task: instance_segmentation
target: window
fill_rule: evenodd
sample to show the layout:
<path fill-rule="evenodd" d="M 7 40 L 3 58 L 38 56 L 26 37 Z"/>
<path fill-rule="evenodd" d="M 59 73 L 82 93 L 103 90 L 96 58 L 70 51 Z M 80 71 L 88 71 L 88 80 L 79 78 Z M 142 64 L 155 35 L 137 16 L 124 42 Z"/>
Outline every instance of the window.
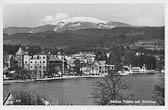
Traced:
<path fill-rule="evenodd" d="M 27 63 L 27 61 L 24 62 Z"/>
<path fill-rule="evenodd" d="M 37 61 L 34 62 L 37 63 Z"/>
<path fill-rule="evenodd" d="M 29 67 L 32 68 L 32 67 L 33 66 Z"/>
<path fill-rule="evenodd" d="M 41 66 L 40 67 L 41 69 Z"/>
<path fill-rule="evenodd" d="M 45 63 L 45 61 L 42 62 Z"/>
<path fill-rule="evenodd" d="M 42 58 L 45 59 L 45 57 Z"/>
<path fill-rule="evenodd" d="M 41 64 L 41 61 L 40 62 Z"/>
<path fill-rule="evenodd" d="M 33 63 L 32 60 L 31 63 Z"/>
<path fill-rule="evenodd" d="M 35 67 L 36 69 L 36 66 Z"/>

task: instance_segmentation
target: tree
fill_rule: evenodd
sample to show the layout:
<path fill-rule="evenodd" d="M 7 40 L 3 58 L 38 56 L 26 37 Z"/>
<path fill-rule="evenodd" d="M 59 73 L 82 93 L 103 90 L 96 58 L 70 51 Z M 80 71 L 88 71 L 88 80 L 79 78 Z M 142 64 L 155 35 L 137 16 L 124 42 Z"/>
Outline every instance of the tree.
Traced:
<path fill-rule="evenodd" d="M 20 80 L 30 79 L 31 78 L 31 74 L 30 71 L 26 70 L 22 68 L 18 68 L 16 71 L 16 72 L 14 76 L 15 79 L 22 79 Z"/>
<path fill-rule="evenodd" d="M 153 56 L 141 55 L 139 56 L 133 56 L 132 59 L 132 63 L 130 64 L 137 66 L 141 66 L 145 64 L 146 65 L 148 69 L 155 69 L 156 67 L 156 60 Z"/>
<path fill-rule="evenodd" d="M 93 98 L 95 99 L 95 103 L 99 105 L 114 105 L 118 103 L 111 103 L 111 101 L 115 100 L 122 101 L 124 98 L 124 100 L 131 99 L 133 98 L 133 94 L 127 95 L 129 94 L 124 94 L 122 91 L 128 88 L 129 86 L 125 79 L 121 78 L 121 76 L 119 76 L 115 75 L 115 74 L 114 70 L 113 73 L 111 73 L 109 77 L 102 78 L 104 79 L 100 81 L 99 80 L 96 84 L 95 91 L 93 94 Z M 120 103 L 120 105 L 122 104 L 124 103 Z"/>
<path fill-rule="evenodd" d="M 114 104 L 116 103 L 111 103 L 111 101 L 116 100 L 122 101 L 124 99 L 126 100 L 131 98 L 131 99 L 133 98 L 133 94 L 124 94 L 123 91 L 129 87 L 127 80 L 126 81 L 125 77 L 120 77 L 122 76 L 117 75 L 117 71 L 120 69 L 121 65 L 120 62 L 121 64 L 120 54 L 116 47 L 115 47 L 111 50 L 109 58 L 107 58 L 107 64 L 114 65 L 115 65 L 115 70 L 112 70 L 108 71 L 108 77 L 103 78 L 102 80 L 98 81 L 95 87 L 95 92 L 93 94 L 93 98 L 94 98 L 96 103 L 100 105 L 109 105 Z M 124 103 L 119 103 L 122 104 Z"/>
<path fill-rule="evenodd" d="M 10 60 L 10 66 L 11 64 L 10 70 L 18 70 L 19 66 L 18 68 L 18 61 L 15 60 L 13 56 L 12 56 Z"/>
<path fill-rule="evenodd" d="M 74 68 L 76 72 L 76 75 L 82 75 L 82 72 L 80 70 L 81 66 L 80 61 L 81 60 L 77 59 L 74 61 L 75 67 L 76 68 Z"/>
<path fill-rule="evenodd" d="M 104 50 L 100 50 L 96 52 L 96 58 L 94 59 L 99 60 L 106 60 L 107 56 L 106 57 L 106 52 Z"/>
<path fill-rule="evenodd" d="M 56 74 L 58 74 L 62 76 L 63 75 L 58 73 L 61 71 L 61 70 L 59 66 L 55 66 L 55 69 L 54 67 Z"/>
<path fill-rule="evenodd" d="M 134 55 L 133 51 L 128 48 L 126 48 L 124 52 L 124 59 L 125 57 L 124 62 L 125 65 L 129 65 L 133 63 L 132 62 L 134 61 L 134 57 L 133 53 Z"/>
<path fill-rule="evenodd" d="M 114 47 L 114 45 L 112 49 L 110 49 L 110 53 L 109 62 L 108 63 L 113 65 L 117 65 L 122 62 L 121 61 L 120 55 L 121 55 L 118 47 Z"/>
<path fill-rule="evenodd" d="M 38 92 L 35 91 L 12 91 L 13 103 L 13 105 L 45 105 L 42 99 L 42 98 L 45 99 L 46 99 L 43 95 L 43 97 L 36 93 Z"/>

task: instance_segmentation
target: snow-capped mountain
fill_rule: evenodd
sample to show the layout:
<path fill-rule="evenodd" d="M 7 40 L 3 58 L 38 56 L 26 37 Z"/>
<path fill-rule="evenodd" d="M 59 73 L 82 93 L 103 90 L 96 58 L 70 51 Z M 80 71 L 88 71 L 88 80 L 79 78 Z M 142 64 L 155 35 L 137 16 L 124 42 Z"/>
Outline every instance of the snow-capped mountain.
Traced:
<path fill-rule="evenodd" d="M 37 27 L 33 28 L 25 27 L 10 27 L 6 28 L 2 31 L 4 31 L 4 33 L 11 35 L 9 34 L 20 33 L 35 33 L 49 31 L 54 31 L 59 32 L 67 30 L 71 30 L 86 29 L 95 28 L 104 29 L 108 29 L 116 27 L 130 27 L 131 25 L 123 23 L 118 22 L 114 22 L 110 21 L 102 20 L 96 18 L 88 17 L 75 17 L 71 18 L 60 20 L 51 25 L 52 24 Z"/>
<path fill-rule="evenodd" d="M 56 26 L 54 30 L 55 31 L 71 30 L 81 29 L 94 28 L 104 28 L 102 27 L 106 28 L 107 25 L 109 29 L 110 28 L 112 28 L 115 26 L 110 26 L 110 27 L 108 25 L 109 21 L 100 20 L 96 18 L 86 17 L 75 17 L 73 18 L 72 18 L 61 20 L 55 23 Z"/>
<path fill-rule="evenodd" d="M 85 29 L 93 28 L 108 29 L 116 27 L 128 27 L 132 26 L 124 23 L 116 22 L 109 21 L 103 20 L 101 20 L 96 18 L 88 17 L 72 17 L 74 18 L 63 19 L 65 20 L 60 20 L 55 23 L 56 27 L 55 26 L 54 31 L 59 31 L 70 30 Z"/>

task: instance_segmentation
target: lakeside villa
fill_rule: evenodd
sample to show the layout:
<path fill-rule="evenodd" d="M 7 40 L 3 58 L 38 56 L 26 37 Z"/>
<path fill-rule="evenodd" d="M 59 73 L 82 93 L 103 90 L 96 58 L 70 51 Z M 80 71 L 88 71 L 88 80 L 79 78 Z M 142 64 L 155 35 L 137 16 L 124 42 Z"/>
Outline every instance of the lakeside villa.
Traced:
<path fill-rule="evenodd" d="M 26 70 L 30 72 L 31 76 L 31 79 L 42 79 L 58 77 L 69 76 L 73 76 L 77 75 L 76 66 L 79 66 L 80 70 L 81 73 L 82 71 L 82 74 L 86 76 L 86 75 L 107 76 L 113 71 L 117 69 L 116 68 L 115 65 L 109 64 L 104 60 L 98 61 L 96 59 L 96 55 L 92 52 L 81 52 L 77 54 L 69 55 L 61 54 L 61 52 L 58 52 L 58 54 L 46 54 L 43 50 L 39 53 L 34 55 L 30 55 L 28 51 L 28 46 L 25 50 L 20 47 L 16 53 L 16 55 L 8 55 L 4 56 L 4 62 L 8 65 L 4 65 L 4 72 L 12 74 L 16 73 L 15 72 L 15 70 L 9 70 L 14 66 L 13 62 L 18 62 L 17 66 Z M 141 67 L 134 67 L 130 65 L 128 66 L 124 66 L 123 65 L 122 70 L 118 71 L 118 75 L 129 75 L 143 73 L 154 73 L 157 71 L 153 70 L 147 70 L 147 68 L 145 64 Z M 13 79 L 7 77 L 5 73 L 3 76 L 4 79 Z M 78 59 L 79 63 L 80 64 L 75 64 L 76 59 L 77 61 Z M 111 56 L 109 55 L 111 54 L 107 53 L 107 57 Z M 46 74 L 50 73 L 50 75 L 45 76 L 47 75 Z"/>

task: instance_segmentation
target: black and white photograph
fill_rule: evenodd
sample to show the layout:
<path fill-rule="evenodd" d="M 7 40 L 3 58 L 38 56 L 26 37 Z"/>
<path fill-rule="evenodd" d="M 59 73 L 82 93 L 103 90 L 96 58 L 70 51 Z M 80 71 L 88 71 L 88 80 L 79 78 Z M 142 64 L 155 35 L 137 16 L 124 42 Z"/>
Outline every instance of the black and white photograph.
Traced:
<path fill-rule="evenodd" d="M 58 4 L 3 4 L 3 75 L 3 106 L 20 105 L 37 105 L 57 106 L 61 105 L 66 106 L 80 105 L 85 106 L 91 105 L 126 106 L 165 106 L 165 20 L 165 3 L 108 3 L 95 4 L 82 4 L 78 3 L 66 4 L 62 3 Z"/>

